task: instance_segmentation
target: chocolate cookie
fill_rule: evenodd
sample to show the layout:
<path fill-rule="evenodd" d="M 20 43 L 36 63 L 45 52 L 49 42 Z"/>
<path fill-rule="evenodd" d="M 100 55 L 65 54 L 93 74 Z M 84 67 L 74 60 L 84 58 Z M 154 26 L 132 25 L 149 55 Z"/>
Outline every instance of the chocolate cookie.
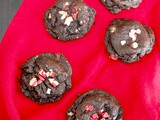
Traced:
<path fill-rule="evenodd" d="M 107 8 L 113 13 L 117 13 L 121 11 L 123 9 L 125 9 L 129 10 L 131 8 L 137 8 L 142 1 L 143 0 L 101 0 L 102 4 Z"/>
<path fill-rule="evenodd" d="M 45 53 L 32 57 L 25 62 L 22 67 L 22 74 L 20 80 L 21 85 L 21 89 L 25 96 L 26 96 L 34 101 L 39 103 L 40 104 L 51 102 L 54 102 L 60 99 L 65 92 L 71 88 L 71 77 L 72 71 L 71 67 L 69 63 L 66 59 L 62 54 L 54 54 L 48 53 Z"/>
<path fill-rule="evenodd" d="M 45 25 L 47 29 L 47 30 L 53 37 L 64 41 L 77 39 L 84 36 L 90 29 L 94 22 L 95 14 L 95 10 L 88 6 L 81 0 L 58 0 L 44 15 Z"/>
<path fill-rule="evenodd" d="M 113 95 L 107 93 L 100 90 L 98 90 L 94 89 L 80 96 L 68 110 L 67 113 L 67 120 L 122 120 L 122 109 L 119 103 L 116 99 L 116 98 L 112 96 Z"/>
<path fill-rule="evenodd" d="M 106 46 L 111 58 L 115 60 L 116 60 L 119 58 L 123 61 L 127 63 L 131 63 L 137 61 L 146 54 L 150 53 L 152 49 L 155 42 L 155 37 L 153 31 L 148 27 L 142 24 L 137 21 L 132 20 L 128 19 L 116 19 L 111 22 L 109 27 L 108 27 L 106 36 L 105 41 Z"/>

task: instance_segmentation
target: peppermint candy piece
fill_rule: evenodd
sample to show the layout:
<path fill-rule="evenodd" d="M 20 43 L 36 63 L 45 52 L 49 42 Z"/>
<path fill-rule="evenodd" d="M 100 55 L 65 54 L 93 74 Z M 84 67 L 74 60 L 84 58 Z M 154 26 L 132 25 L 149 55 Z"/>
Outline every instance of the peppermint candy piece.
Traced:
<path fill-rule="evenodd" d="M 57 87 L 59 84 L 60 83 L 53 78 L 50 78 L 48 79 L 50 83 L 53 87 Z"/>
<path fill-rule="evenodd" d="M 29 85 L 34 87 L 37 86 L 37 79 L 36 78 L 32 78 L 29 82 Z"/>
<path fill-rule="evenodd" d="M 64 24 L 68 26 L 70 26 L 70 25 L 73 20 L 74 19 L 70 16 L 71 17 L 67 17 L 65 20 Z"/>

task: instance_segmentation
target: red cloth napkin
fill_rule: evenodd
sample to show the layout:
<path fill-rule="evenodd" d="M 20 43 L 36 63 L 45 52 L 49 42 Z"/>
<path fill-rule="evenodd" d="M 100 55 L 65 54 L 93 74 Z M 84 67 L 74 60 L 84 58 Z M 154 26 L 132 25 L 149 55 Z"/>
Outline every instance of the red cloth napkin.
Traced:
<path fill-rule="evenodd" d="M 94 88 L 101 89 L 114 95 L 119 101 L 123 109 L 124 120 L 160 120 L 160 22 L 160 0 L 144 0 L 137 9 L 133 9 L 129 11 L 125 10 L 118 14 L 114 15 L 109 12 L 100 2 L 99 0 L 84 0 L 88 5 L 94 8 L 97 12 L 94 26 L 92 28 L 87 35 L 78 40 L 67 42 L 62 42 L 51 37 L 47 32 L 44 26 L 43 15 L 45 11 L 55 3 L 55 0 L 24 0 L 21 6 L 5 34 L 0 46 L 0 98 L 0 120 L 65 120 L 66 116 L 65 112 L 72 104 L 75 100 L 78 94 L 81 94 Z M 18 81 L 20 77 L 21 71 L 20 69 L 22 64 L 30 57 L 42 53 L 42 52 L 63 53 L 69 60 L 73 69 L 72 81 L 73 87 L 62 98 L 62 99 L 55 103 L 51 103 L 43 105 L 39 105 L 24 96 L 20 90 L 20 85 Z M 130 64 L 126 64 L 119 61 L 112 61 L 109 57 L 104 44 L 104 39 L 107 27 L 113 18 L 129 18 L 137 20 L 151 27 L 155 33 L 156 37 L 156 43 L 152 52 L 144 57 L 140 61 Z"/>

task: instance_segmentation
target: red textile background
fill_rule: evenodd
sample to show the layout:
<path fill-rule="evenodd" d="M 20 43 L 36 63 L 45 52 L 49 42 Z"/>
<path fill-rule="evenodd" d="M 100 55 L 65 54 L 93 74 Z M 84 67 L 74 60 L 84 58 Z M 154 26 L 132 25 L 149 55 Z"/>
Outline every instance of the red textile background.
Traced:
<path fill-rule="evenodd" d="M 69 42 L 62 42 L 51 37 L 46 31 L 44 26 L 43 17 L 42 18 L 44 12 L 55 3 L 55 0 L 24 0 L 21 6 L 5 34 L 0 46 L 0 86 L 0 120 L 65 120 L 66 118 L 65 113 L 67 109 L 75 100 L 78 95 L 94 88 L 101 89 L 114 95 L 122 105 L 124 114 L 124 120 L 160 120 L 160 22 L 160 0 L 144 0 L 137 9 L 133 9 L 129 11 L 123 11 L 116 15 L 111 14 L 100 2 L 99 0 L 84 0 L 88 5 L 92 7 L 97 11 L 95 23 L 90 32 L 81 39 Z M 59 102 L 42 105 L 39 105 L 24 96 L 20 91 L 20 85 L 18 81 L 21 73 L 20 69 L 21 65 L 30 57 L 41 53 L 43 52 L 50 52 L 54 53 L 59 52 L 64 54 L 70 62 L 73 69 L 72 81 L 73 85 L 72 89 L 65 94 Z M 129 18 L 137 20 L 151 27 L 155 33 L 156 37 L 156 44 L 151 53 L 143 58 L 138 62 L 130 64 L 126 64 L 119 61 L 112 61 L 109 57 L 104 44 L 104 40 L 106 29 L 110 22 L 115 18 Z"/>

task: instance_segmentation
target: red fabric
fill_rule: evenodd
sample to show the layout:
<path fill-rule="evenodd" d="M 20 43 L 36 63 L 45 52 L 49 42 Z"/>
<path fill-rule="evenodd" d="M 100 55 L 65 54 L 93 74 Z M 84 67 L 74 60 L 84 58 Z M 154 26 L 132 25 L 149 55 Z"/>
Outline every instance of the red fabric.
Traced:
<path fill-rule="evenodd" d="M 83 93 L 94 88 L 102 89 L 114 95 L 122 105 L 124 114 L 124 120 L 160 120 L 160 22 L 160 0 L 144 0 L 137 9 L 133 9 L 129 11 L 123 11 L 119 14 L 113 15 L 101 4 L 99 0 L 84 0 L 88 5 L 92 7 L 97 11 L 95 23 L 90 32 L 81 39 L 69 42 L 61 42 L 51 37 L 46 31 L 44 26 L 43 15 L 44 12 L 55 3 L 55 0 L 24 0 L 21 6 L 5 34 L 0 46 L 0 89 L 0 119 L 5 120 L 58 120 L 65 120 L 66 116 L 65 113 L 67 109 L 75 100 L 78 94 Z M 39 105 L 24 96 L 20 91 L 20 85 L 18 81 L 21 73 L 20 66 L 30 57 L 41 53 L 43 52 L 50 52 L 54 53 L 59 52 L 64 54 L 70 62 L 73 69 L 72 81 L 73 87 L 64 95 L 60 101 L 53 103 L 43 105 Z M 107 27 L 113 18 L 125 18 L 123 17 L 137 20 L 151 27 L 155 33 L 156 37 L 156 44 L 151 53 L 143 58 L 139 61 L 131 64 L 126 64 L 119 61 L 112 61 L 109 57 L 104 44 L 104 39 Z"/>

